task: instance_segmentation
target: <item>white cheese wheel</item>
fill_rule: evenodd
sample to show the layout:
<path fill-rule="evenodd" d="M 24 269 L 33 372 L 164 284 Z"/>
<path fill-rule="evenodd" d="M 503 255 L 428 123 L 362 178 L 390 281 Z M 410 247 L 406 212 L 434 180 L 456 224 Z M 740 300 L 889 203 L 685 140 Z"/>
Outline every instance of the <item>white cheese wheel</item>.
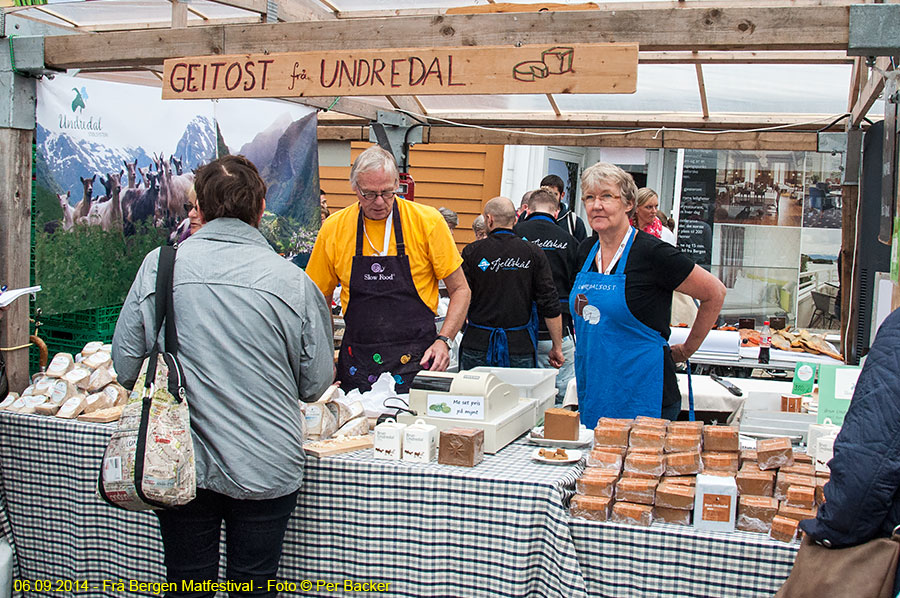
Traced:
<path fill-rule="evenodd" d="M 43 415 L 51 416 L 56 414 L 59 410 L 60 406 L 53 403 L 48 400 L 43 403 L 35 407 L 35 413 Z"/>
<path fill-rule="evenodd" d="M 101 391 L 105 387 L 112 382 L 112 376 L 107 367 L 99 367 L 91 373 L 86 389 L 87 391 L 92 393 Z"/>
<path fill-rule="evenodd" d="M 40 395 L 49 396 L 57 379 L 46 376 L 43 376 L 34 382 L 32 394 L 35 395 Z"/>
<path fill-rule="evenodd" d="M 92 341 L 85 344 L 81 352 L 82 357 L 85 358 L 101 350 L 103 343 L 99 341 Z"/>
<path fill-rule="evenodd" d="M 82 359 L 82 364 L 93 370 L 107 365 L 111 363 L 111 357 L 109 353 L 102 351 L 98 351 Z"/>
<path fill-rule="evenodd" d="M 91 413 L 99 410 L 108 408 L 114 406 L 110 400 L 109 396 L 104 393 L 94 393 L 87 396 L 84 402 L 84 406 L 83 413 Z"/>
<path fill-rule="evenodd" d="M 29 396 L 33 395 L 34 388 L 33 384 L 25 388 L 22 393 L 21 396 Z"/>
<path fill-rule="evenodd" d="M 19 394 L 14 392 L 10 392 L 7 396 L 0 404 L 0 410 L 5 410 L 9 408 L 14 402 L 20 398 Z"/>
<path fill-rule="evenodd" d="M 58 378 L 61 377 L 73 368 L 75 363 L 73 356 L 68 353 L 57 353 L 52 359 L 45 372 L 47 376 Z"/>
<path fill-rule="evenodd" d="M 56 414 L 57 417 L 68 419 L 73 419 L 79 415 L 84 410 L 85 396 L 79 394 L 70 398 L 64 403 L 62 405 Z"/>
<path fill-rule="evenodd" d="M 61 406 L 65 401 L 78 393 L 76 387 L 65 379 L 57 380 L 52 389 L 50 396 L 50 402 Z"/>
<path fill-rule="evenodd" d="M 365 415 L 351 420 L 346 423 L 337 430 L 334 435 L 335 437 L 346 436 L 355 436 L 368 434 L 369 430 L 368 419 Z"/>
<path fill-rule="evenodd" d="M 126 389 L 120 385 L 114 382 L 112 382 L 101 390 L 111 399 L 113 406 L 117 406 L 124 405 L 128 397 L 128 393 Z"/>
<path fill-rule="evenodd" d="M 61 377 L 63 379 L 79 388 L 86 388 L 90 378 L 91 370 L 79 364 Z"/>

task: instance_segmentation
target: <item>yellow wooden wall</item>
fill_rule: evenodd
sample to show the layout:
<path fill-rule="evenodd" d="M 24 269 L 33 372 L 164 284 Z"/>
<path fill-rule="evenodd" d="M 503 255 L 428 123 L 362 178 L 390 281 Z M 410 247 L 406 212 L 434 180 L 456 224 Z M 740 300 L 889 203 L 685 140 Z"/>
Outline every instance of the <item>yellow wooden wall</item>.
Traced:
<path fill-rule="evenodd" d="M 413 147 L 410 154 L 410 172 L 415 182 L 415 201 L 438 208 L 442 206 L 454 210 L 459 216 L 459 225 L 454 232 L 454 237 L 460 250 L 475 238 L 471 227 L 474 219 L 482 210 L 483 204 L 500 193 L 503 152 L 503 145 L 427 144 L 420 144 Z M 345 207 L 357 201 L 349 183 L 350 165 L 336 167 L 320 167 L 320 186 L 326 192 L 328 205 L 332 211 Z M 354 141 L 351 145 L 351 162 L 371 144 Z"/>

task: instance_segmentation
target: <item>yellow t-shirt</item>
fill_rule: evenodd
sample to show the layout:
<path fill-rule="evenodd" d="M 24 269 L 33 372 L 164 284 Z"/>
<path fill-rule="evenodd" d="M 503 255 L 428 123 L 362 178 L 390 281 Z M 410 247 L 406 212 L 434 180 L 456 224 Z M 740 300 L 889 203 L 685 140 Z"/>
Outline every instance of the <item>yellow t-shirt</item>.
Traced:
<path fill-rule="evenodd" d="M 424 303 L 436 312 L 439 298 L 438 281 L 447 277 L 462 265 L 462 260 L 446 222 L 436 208 L 396 198 L 398 205 L 406 253 L 409 257 L 412 278 L 418 293 Z M 341 304 L 345 314 L 349 303 L 349 290 L 352 260 L 356 250 L 356 235 L 359 206 L 358 202 L 329 216 L 322 226 L 306 269 L 307 273 L 327 298 L 331 296 L 337 284 L 341 284 Z M 371 220 L 364 218 L 365 232 L 368 236 L 363 238 L 363 254 L 367 256 L 376 255 L 375 245 L 379 251 L 383 248 L 384 233 L 386 220 Z M 396 239 L 392 230 L 388 254 L 396 255 Z"/>

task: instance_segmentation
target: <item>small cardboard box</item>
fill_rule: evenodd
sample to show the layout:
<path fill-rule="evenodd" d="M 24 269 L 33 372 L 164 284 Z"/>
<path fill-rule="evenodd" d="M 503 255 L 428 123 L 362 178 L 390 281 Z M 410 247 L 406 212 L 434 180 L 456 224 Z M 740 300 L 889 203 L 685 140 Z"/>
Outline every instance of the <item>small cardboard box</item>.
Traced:
<path fill-rule="evenodd" d="M 400 460 L 402 455 L 403 442 L 404 432 L 407 425 L 401 423 L 388 421 L 377 425 L 374 430 L 374 442 L 373 453 L 375 458 L 390 460 Z"/>
<path fill-rule="evenodd" d="M 407 426 L 404 431 L 402 450 L 402 460 L 423 463 L 429 463 L 435 458 L 437 446 L 437 427 L 433 425 L 427 424 L 423 419 L 418 419 L 415 423 Z"/>

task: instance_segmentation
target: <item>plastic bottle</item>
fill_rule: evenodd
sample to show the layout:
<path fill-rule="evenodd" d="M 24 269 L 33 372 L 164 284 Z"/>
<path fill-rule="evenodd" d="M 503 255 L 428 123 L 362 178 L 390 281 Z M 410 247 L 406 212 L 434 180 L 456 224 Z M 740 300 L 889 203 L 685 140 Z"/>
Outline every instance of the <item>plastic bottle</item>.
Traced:
<path fill-rule="evenodd" d="M 758 362 L 762 364 L 768 364 L 770 356 L 771 336 L 771 331 L 769 321 L 765 321 L 759 339 L 759 355 Z"/>

